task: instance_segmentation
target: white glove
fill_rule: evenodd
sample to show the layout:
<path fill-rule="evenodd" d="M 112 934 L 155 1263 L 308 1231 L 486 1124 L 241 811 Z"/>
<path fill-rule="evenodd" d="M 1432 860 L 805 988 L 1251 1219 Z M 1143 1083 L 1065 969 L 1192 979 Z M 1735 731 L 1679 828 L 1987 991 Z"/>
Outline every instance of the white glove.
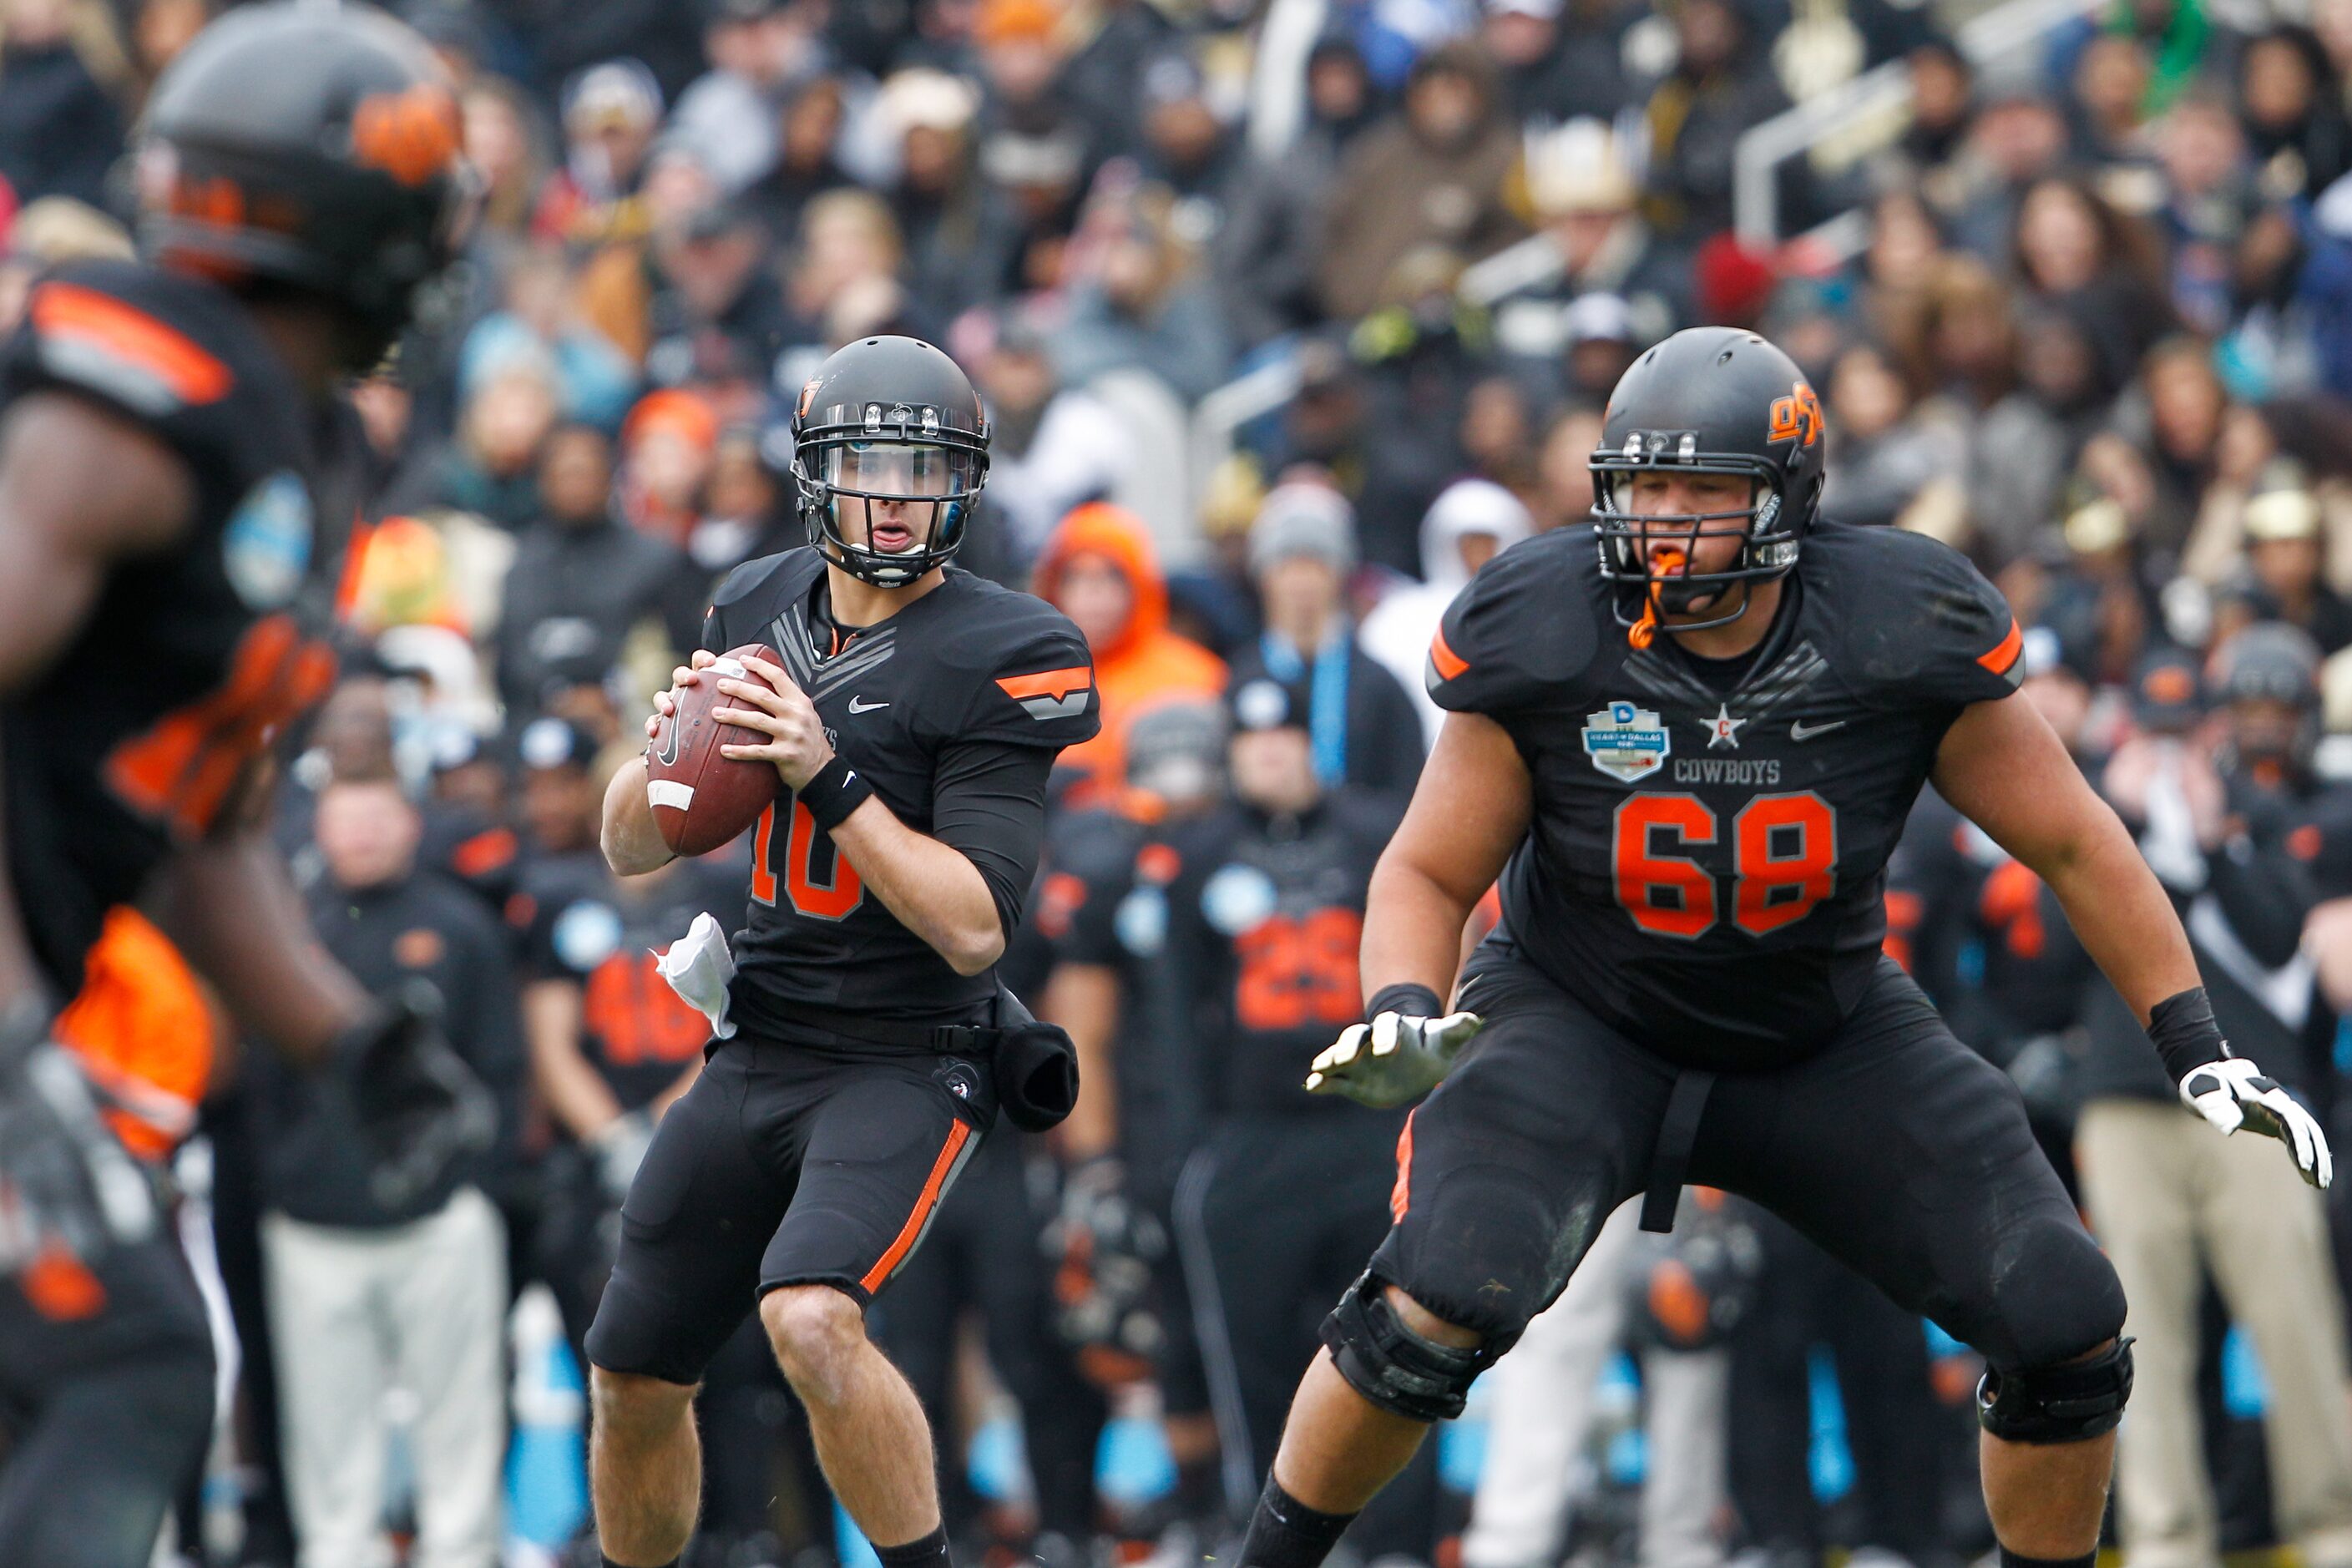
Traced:
<path fill-rule="evenodd" d="M 1370 1022 L 1349 1026 L 1335 1044 L 1317 1055 L 1304 1086 L 1312 1093 L 1340 1093 L 1368 1106 L 1381 1110 L 1402 1105 L 1427 1092 L 1444 1079 L 1463 1048 L 1482 1026 L 1482 1019 L 1474 1013 L 1458 1012 L 1435 1019 L 1383 1011 Z"/>
<path fill-rule="evenodd" d="M 652 1138 L 655 1125 L 648 1111 L 642 1110 L 623 1113 L 598 1131 L 593 1138 L 601 1182 L 611 1199 L 616 1203 L 625 1201 Z"/>
<path fill-rule="evenodd" d="M 2246 1129 L 2286 1142 L 2305 1181 L 2325 1190 L 2332 1182 L 2332 1157 L 2325 1134 L 2314 1117 L 2282 1087 L 2262 1074 L 2258 1067 L 2245 1058 L 2227 1058 L 2189 1070 L 2179 1086 L 2181 1100 L 2225 1134 Z"/>

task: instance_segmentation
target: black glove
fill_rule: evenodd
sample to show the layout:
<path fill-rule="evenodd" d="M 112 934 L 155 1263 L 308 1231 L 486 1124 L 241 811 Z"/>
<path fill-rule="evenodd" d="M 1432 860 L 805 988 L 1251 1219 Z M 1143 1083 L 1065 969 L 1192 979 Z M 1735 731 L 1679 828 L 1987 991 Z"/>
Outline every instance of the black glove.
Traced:
<path fill-rule="evenodd" d="M 104 1123 L 97 1095 L 72 1051 L 55 1043 L 50 1031 L 50 1011 L 44 1002 L 27 998 L 0 1019 L 0 1275 L 14 1274 L 39 1259 L 63 1255 L 79 1263 L 93 1260 L 111 1246 L 142 1240 L 153 1233 L 160 1218 L 153 1184 Z"/>
<path fill-rule="evenodd" d="M 493 1098 L 469 1067 L 451 1048 L 434 1021 L 404 1004 L 395 1002 L 347 1028 L 331 1047 L 331 1063 L 349 1084 L 371 1164 L 371 1194 L 388 1209 L 401 1209 L 438 1183 L 456 1161 L 490 1146 L 498 1121 Z"/>

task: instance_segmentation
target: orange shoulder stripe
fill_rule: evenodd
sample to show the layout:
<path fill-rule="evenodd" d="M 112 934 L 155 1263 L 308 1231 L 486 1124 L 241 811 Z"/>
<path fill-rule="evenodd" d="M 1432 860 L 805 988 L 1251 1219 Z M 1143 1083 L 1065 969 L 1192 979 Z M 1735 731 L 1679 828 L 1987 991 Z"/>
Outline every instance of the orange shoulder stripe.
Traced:
<path fill-rule="evenodd" d="M 1449 680 L 1456 678 L 1469 668 L 1468 661 L 1458 656 L 1446 641 L 1442 625 L 1434 634 L 1431 647 L 1430 658 L 1441 679 Z"/>
<path fill-rule="evenodd" d="M 1086 665 L 1000 679 L 995 682 L 1008 696 L 1016 700 L 1042 696 L 1058 700 L 1073 691 L 1088 689 L 1093 684 L 1091 668 Z"/>
<path fill-rule="evenodd" d="M 86 344 L 156 377 L 184 402 L 201 405 L 216 401 L 228 393 L 236 379 L 226 364 L 184 333 L 121 300 L 79 285 L 53 280 L 37 286 L 27 307 L 29 315 L 42 334 Z"/>
<path fill-rule="evenodd" d="M 2013 616 L 2007 634 L 1997 646 L 1979 658 L 1977 662 L 1994 675 L 2006 675 L 2018 658 L 2021 648 L 2021 632 Z"/>

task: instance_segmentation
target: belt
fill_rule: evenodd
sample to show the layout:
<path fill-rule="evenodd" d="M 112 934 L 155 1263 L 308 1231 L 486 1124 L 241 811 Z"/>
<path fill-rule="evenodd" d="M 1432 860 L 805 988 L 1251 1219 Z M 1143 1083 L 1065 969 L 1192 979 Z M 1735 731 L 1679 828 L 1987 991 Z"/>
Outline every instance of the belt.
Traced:
<path fill-rule="evenodd" d="M 995 1030 L 984 1025 L 935 1024 L 873 1018 L 865 1015 L 806 1005 L 793 1005 L 788 1014 L 777 1016 L 772 1023 L 783 1029 L 800 1029 L 829 1035 L 854 1044 L 913 1054 L 936 1055 L 971 1051 Z M 767 1033 L 748 1020 L 746 1032 L 757 1037 Z"/>
<path fill-rule="evenodd" d="M 1663 1234 L 1672 1232 L 1681 1188 L 1685 1183 L 1707 1096 L 1717 1078 L 1714 1072 L 1686 1068 L 1677 1073 L 1660 1125 L 1654 1149 L 1640 1219 L 1641 1230 Z"/>

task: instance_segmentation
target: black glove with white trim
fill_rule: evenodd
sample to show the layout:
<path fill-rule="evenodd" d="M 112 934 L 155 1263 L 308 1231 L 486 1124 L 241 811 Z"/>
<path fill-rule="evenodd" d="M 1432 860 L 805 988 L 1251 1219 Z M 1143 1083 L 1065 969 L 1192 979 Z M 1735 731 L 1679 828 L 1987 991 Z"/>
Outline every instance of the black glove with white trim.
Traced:
<path fill-rule="evenodd" d="M 2248 1060 L 2233 1056 L 2220 1030 L 2203 987 L 2199 987 L 2167 999 L 2151 1010 L 2148 1034 L 2178 1082 L 2180 1100 L 2226 1135 L 2244 1128 L 2286 1143 L 2305 1181 L 2325 1190 L 2332 1182 L 2332 1155 L 2319 1122 L 2287 1090 Z"/>

